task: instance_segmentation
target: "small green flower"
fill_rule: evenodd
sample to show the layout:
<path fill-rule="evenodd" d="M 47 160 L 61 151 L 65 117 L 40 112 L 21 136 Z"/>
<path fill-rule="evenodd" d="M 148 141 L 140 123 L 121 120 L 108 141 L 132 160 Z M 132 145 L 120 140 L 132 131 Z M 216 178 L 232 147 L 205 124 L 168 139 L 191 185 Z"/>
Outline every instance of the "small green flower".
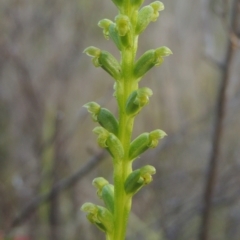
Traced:
<path fill-rule="evenodd" d="M 99 49 L 95 47 L 89 47 L 84 50 L 84 51 L 87 55 L 93 57 L 92 60 L 93 63 L 95 67 L 101 67 L 112 76 L 115 80 L 119 80 L 121 77 L 121 68 L 118 61 L 115 59 L 113 55 L 106 51 L 102 51 Z"/>
<path fill-rule="evenodd" d="M 132 160 L 136 159 L 139 156 L 143 153 L 150 148 L 155 148 L 158 144 L 159 140 L 166 136 L 167 134 L 163 131 L 158 129 L 148 133 L 143 133 L 141 134 L 135 139 L 131 142 L 129 152 L 129 159 Z"/>
<path fill-rule="evenodd" d="M 103 32 L 104 36 L 108 41 L 109 37 L 109 28 L 110 26 L 113 22 L 111 20 L 107 19 L 104 19 L 98 22 L 98 26 L 101 28 L 103 28 Z"/>
<path fill-rule="evenodd" d="M 151 89 L 145 87 L 134 91 L 131 94 L 128 98 L 126 105 L 126 113 L 129 115 L 134 116 L 139 113 L 139 112 L 145 105 L 149 103 L 149 97 L 153 94 Z"/>
<path fill-rule="evenodd" d="M 113 230 L 113 217 L 110 211 L 103 207 L 87 202 L 88 203 L 83 204 L 81 208 L 82 211 L 87 213 L 87 218 L 91 223 L 95 224 L 98 228 L 104 232 L 111 233 Z"/>
<path fill-rule="evenodd" d="M 111 184 L 105 179 L 101 177 L 97 177 L 99 178 L 95 178 L 92 183 L 95 188 L 96 186 L 97 190 L 97 194 L 99 198 L 103 200 L 105 205 L 109 211 L 113 214 L 114 212 L 114 186 Z"/>
<path fill-rule="evenodd" d="M 169 48 L 165 47 L 161 47 L 154 50 L 149 50 L 144 53 L 137 61 L 135 64 L 134 70 L 134 74 L 136 78 L 140 78 L 146 74 L 152 67 L 161 65 L 163 63 L 164 59 L 164 57 L 168 56 L 173 53 L 172 52 Z"/>
<path fill-rule="evenodd" d="M 123 158 L 124 154 L 124 150 L 122 144 L 118 138 L 112 133 L 108 132 L 105 128 L 101 127 L 97 127 L 93 129 L 93 132 L 98 135 L 98 144 L 102 147 L 107 149 L 113 158 L 114 160 L 118 161 Z"/>
<path fill-rule="evenodd" d="M 89 113 L 91 113 L 93 121 L 97 122 L 103 127 L 110 132 L 115 134 L 117 137 L 118 133 L 118 125 L 119 125 L 117 120 L 114 116 L 109 110 L 105 108 L 101 108 L 101 106 L 95 102 L 90 102 L 84 105 L 84 107 L 86 107 Z"/>
<path fill-rule="evenodd" d="M 120 14 L 121 15 L 118 15 L 115 19 L 116 24 L 116 28 L 118 32 L 119 36 L 125 36 L 130 30 L 130 21 L 128 17 L 128 16 Z"/>
<path fill-rule="evenodd" d="M 147 165 L 143 167 L 132 172 L 128 177 L 125 182 L 124 187 L 127 194 L 129 194 L 133 195 L 137 192 L 144 186 L 148 184 L 152 181 L 152 175 L 156 173 L 156 169 L 152 166 L 151 165 Z"/>
<path fill-rule="evenodd" d="M 159 11 L 160 11 L 164 10 L 164 6 L 162 2 L 158 1 L 156 1 L 150 4 L 150 5 L 153 9 L 154 11 L 152 17 L 152 21 L 155 22 L 159 16 Z"/>

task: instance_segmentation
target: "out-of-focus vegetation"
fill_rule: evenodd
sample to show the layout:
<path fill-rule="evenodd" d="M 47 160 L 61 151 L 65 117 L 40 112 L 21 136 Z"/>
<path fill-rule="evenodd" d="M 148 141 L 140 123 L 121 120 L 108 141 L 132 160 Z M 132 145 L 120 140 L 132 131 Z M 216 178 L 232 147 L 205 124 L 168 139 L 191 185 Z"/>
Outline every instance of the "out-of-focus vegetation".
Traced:
<path fill-rule="evenodd" d="M 22 213 L 30 203 L 47 193 L 63 179 L 68 178 L 88 163 L 93 156 L 98 155 L 100 150 L 91 131 L 94 125 L 91 121 L 84 121 L 89 117 L 82 107 L 84 103 L 94 100 L 109 108 L 116 113 L 116 106 L 112 94 L 112 80 L 102 69 L 93 69 L 89 59 L 81 53 L 86 46 L 93 45 L 113 52 L 119 57 L 113 44 L 104 40 L 101 29 L 96 26 L 96 22 L 107 16 L 111 19 L 116 15 L 116 10 L 110 0 L 97 1 L 79 0 L 47 0 L 1 0 L 0 5 L 0 234 L 16 239 L 23 237 L 34 240 L 97 239 L 104 239 L 104 235 L 85 221 L 85 216 L 78 208 L 89 198 L 100 204 L 90 183 L 94 177 L 105 175 L 111 181 L 111 159 L 103 159 L 100 163 L 68 188 L 50 196 L 43 204 L 39 204 L 23 218 Z M 227 89 L 226 108 L 223 125 L 221 142 L 209 230 L 210 240 L 239 240 L 240 236 L 240 123 L 240 54 L 239 50 L 240 18 L 238 14 L 238 34 L 229 33 L 229 25 L 232 1 L 211 0 L 193 1 L 189 0 L 181 1 L 168 0 L 164 2 L 166 10 L 162 13 L 159 21 L 151 24 L 140 40 L 139 55 L 150 48 L 166 45 L 175 53 L 167 59 L 162 67 L 151 70 L 141 82 L 143 87 L 146 80 L 155 93 L 149 104 L 136 120 L 135 136 L 144 131 L 150 131 L 159 127 L 168 133 L 168 137 L 153 152 L 144 154 L 138 162 L 139 166 L 145 165 L 145 160 L 157 168 L 153 183 L 135 196 L 127 239 L 170 240 L 198 240 L 201 219 L 203 194 L 212 142 L 213 123 L 216 116 L 217 95 L 225 65 L 231 67 Z M 231 62 L 221 64 L 225 57 L 229 36 L 234 43 L 234 52 Z"/>

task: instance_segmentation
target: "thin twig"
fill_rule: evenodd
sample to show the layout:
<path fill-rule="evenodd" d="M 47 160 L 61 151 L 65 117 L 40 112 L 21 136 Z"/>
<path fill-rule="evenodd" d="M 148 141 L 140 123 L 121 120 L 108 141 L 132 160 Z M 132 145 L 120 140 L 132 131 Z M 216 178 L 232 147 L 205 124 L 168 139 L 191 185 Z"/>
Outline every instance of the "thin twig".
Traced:
<path fill-rule="evenodd" d="M 230 76 L 230 70 L 232 63 L 234 52 L 234 44 L 231 40 L 231 36 L 228 36 L 228 41 L 224 58 L 220 84 L 220 86 L 217 98 L 217 103 L 215 113 L 215 119 L 213 125 L 214 126 L 212 138 L 212 146 L 209 161 L 204 192 L 203 197 L 202 222 L 201 223 L 199 235 L 199 240 L 208 240 L 210 220 L 210 214 L 212 205 L 212 201 L 214 190 L 217 174 L 218 161 L 220 153 L 220 145 L 222 137 L 223 129 L 223 122 L 225 114 L 226 106 L 226 97 L 227 87 L 229 82 Z M 238 5 L 240 0 L 233 0 L 231 13 L 231 17 L 230 24 L 232 32 L 236 32 L 238 13 Z"/>
<path fill-rule="evenodd" d="M 74 174 L 60 181 L 47 193 L 36 197 L 29 203 L 24 207 L 18 215 L 12 222 L 11 227 L 10 225 L 10 230 L 13 228 L 18 226 L 36 210 L 39 206 L 48 201 L 55 196 L 70 187 L 77 183 L 78 181 L 86 175 L 105 158 L 106 155 L 104 151 L 101 151 L 101 152 L 94 156 L 81 168 Z"/>

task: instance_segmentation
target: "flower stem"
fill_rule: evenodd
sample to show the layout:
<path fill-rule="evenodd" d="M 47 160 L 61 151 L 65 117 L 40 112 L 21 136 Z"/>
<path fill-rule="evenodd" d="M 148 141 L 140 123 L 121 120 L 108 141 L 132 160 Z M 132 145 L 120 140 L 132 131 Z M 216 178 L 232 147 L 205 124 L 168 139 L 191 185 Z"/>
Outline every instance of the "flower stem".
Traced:
<path fill-rule="evenodd" d="M 128 155 L 131 139 L 134 121 L 134 117 L 129 117 L 126 112 L 126 103 L 129 96 L 132 92 L 138 88 L 138 82 L 134 79 L 132 74 L 135 55 L 137 45 L 137 41 L 134 39 L 133 43 L 133 47 L 126 49 L 122 50 L 122 62 L 121 60 L 123 79 L 117 83 L 116 88 L 116 97 L 118 102 L 119 112 L 119 138 L 123 146 L 125 154 L 124 158 L 120 161 L 114 161 L 117 162 L 114 166 L 114 184 L 115 188 L 114 199 L 114 204 L 115 208 L 114 213 L 114 240 L 124 240 L 125 238 L 127 224 L 129 215 L 131 208 L 132 199 L 127 196 L 124 189 L 124 184 L 126 179 L 132 171 L 132 163 L 129 158 Z"/>

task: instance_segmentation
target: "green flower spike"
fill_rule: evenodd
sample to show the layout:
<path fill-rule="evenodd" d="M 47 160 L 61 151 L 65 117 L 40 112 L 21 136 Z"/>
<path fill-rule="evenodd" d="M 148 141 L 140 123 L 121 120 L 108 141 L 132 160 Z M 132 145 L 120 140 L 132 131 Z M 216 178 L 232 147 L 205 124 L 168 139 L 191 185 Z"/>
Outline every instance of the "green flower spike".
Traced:
<path fill-rule="evenodd" d="M 135 116 L 135 115 L 139 113 L 139 112 L 145 105 L 149 103 L 149 97 L 153 95 L 152 90 L 146 87 L 145 87 L 134 91 L 134 92 L 131 93 L 127 101 L 126 106 L 126 113 L 129 115 Z"/>
<path fill-rule="evenodd" d="M 124 150 L 122 145 L 119 139 L 112 133 L 108 132 L 105 128 L 101 127 L 97 127 L 93 129 L 93 132 L 97 134 L 98 136 L 98 142 L 100 146 L 107 149 L 113 158 L 114 160 L 118 161 L 123 158 L 124 154 Z"/>
<path fill-rule="evenodd" d="M 152 181 L 152 176 L 156 171 L 153 166 L 148 165 L 136 170 L 132 170 L 133 161 L 150 148 L 155 148 L 160 140 L 167 134 L 159 129 L 148 133 L 146 132 L 141 134 L 131 142 L 132 137 L 135 117 L 149 101 L 149 97 L 153 95 L 152 90 L 146 87 L 139 88 L 139 81 L 150 69 L 163 63 L 165 57 L 173 53 L 166 47 L 161 47 L 146 51 L 140 58 L 136 59 L 138 46 L 138 40 L 139 36 L 148 26 L 151 22 L 155 22 L 159 16 L 159 12 L 163 10 L 164 6 L 161 2 L 153 0 L 153 2 L 147 6 L 141 7 L 145 0 L 111 0 L 118 7 L 118 13 L 114 20 L 104 19 L 98 22 L 98 26 L 103 29 L 103 34 L 106 39 L 111 39 L 119 50 L 120 60 L 118 61 L 113 55 L 106 51 L 103 51 L 95 47 L 88 47 L 83 51 L 92 58 L 94 66 L 103 68 L 114 80 L 114 93 L 113 95 L 116 99 L 118 107 L 118 119 L 107 109 L 94 102 L 90 102 L 84 105 L 92 116 L 92 119 L 101 125 L 92 130 L 97 136 L 99 145 L 107 150 L 113 159 L 113 185 L 109 183 L 106 179 L 100 177 L 93 179 L 93 184 L 97 191 L 97 195 L 104 202 L 105 208 L 91 203 L 86 203 L 82 206 L 82 210 L 87 213 L 88 220 L 106 233 L 106 240 L 122 240 L 126 239 L 127 226 L 132 204 L 132 197 L 136 193 L 144 186 L 148 184 Z"/>
<path fill-rule="evenodd" d="M 148 184 L 152 181 L 152 175 L 156 173 L 156 169 L 152 166 L 151 165 L 147 165 L 143 167 L 134 171 L 130 174 L 126 180 L 124 185 L 125 191 L 128 194 L 134 195 L 137 192 L 144 186 Z"/>
<path fill-rule="evenodd" d="M 97 194 L 99 198 L 103 200 L 105 205 L 110 212 L 113 213 L 114 213 L 114 187 L 111 183 L 110 185 L 107 180 L 101 177 L 100 177 L 93 179 L 93 187 L 94 185 L 97 189 Z"/>
<path fill-rule="evenodd" d="M 148 149 L 151 148 L 155 148 L 158 144 L 159 140 L 166 136 L 167 134 L 163 131 L 158 129 L 149 133 L 143 133 L 131 142 L 130 146 L 129 155 L 129 159 L 132 160 L 136 159 L 136 158 Z"/>
<path fill-rule="evenodd" d="M 93 121 L 97 122 L 103 127 L 110 132 L 115 134 L 117 137 L 118 133 L 118 122 L 114 116 L 109 110 L 105 108 L 101 108 L 101 106 L 95 102 L 90 102 L 86 104 L 85 103 L 84 107 L 87 108 L 88 112 L 91 113 Z"/>
<path fill-rule="evenodd" d="M 111 20 L 107 19 L 102 19 L 104 20 L 100 20 L 98 23 L 98 26 L 101 28 L 103 28 L 103 32 L 104 36 L 108 41 L 109 37 L 109 28 L 110 26 L 113 22 Z"/>
<path fill-rule="evenodd" d="M 82 211 L 88 213 L 87 215 L 87 219 L 92 223 L 96 225 L 99 229 L 103 231 L 103 232 L 110 233 L 113 231 L 113 217 L 110 211 L 103 207 L 90 203 L 86 202 L 88 203 L 83 204 L 81 208 Z"/>
<path fill-rule="evenodd" d="M 149 50 L 144 53 L 137 61 L 135 64 L 134 71 L 134 73 L 135 77 L 139 79 L 149 71 L 152 67 L 161 65 L 165 59 L 162 58 L 168 56 L 173 53 L 172 52 L 169 48 L 165 47 L 160 47 L 160 48 L 153 50 Z"/>

